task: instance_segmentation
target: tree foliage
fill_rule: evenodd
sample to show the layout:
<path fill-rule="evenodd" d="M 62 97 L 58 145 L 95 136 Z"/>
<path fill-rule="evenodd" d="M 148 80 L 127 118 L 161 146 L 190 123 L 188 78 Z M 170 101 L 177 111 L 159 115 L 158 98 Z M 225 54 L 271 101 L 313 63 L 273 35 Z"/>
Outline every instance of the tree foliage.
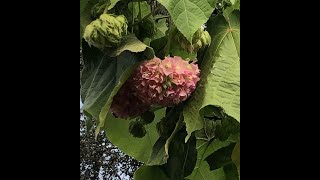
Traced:
<path fill-rule="evenodd" d="M 143 164 L 130 157 L 122 152 L 109 141 L 106 136 L 104 132 L 100 132 L 96 140 L 92 132 L 87 133 L 88 123 L 87 125 L 82 113 L 80 113 L 80 180 L 112 179 L 119 180 L 128 179 L 132 179 L 134 172 Z"/>

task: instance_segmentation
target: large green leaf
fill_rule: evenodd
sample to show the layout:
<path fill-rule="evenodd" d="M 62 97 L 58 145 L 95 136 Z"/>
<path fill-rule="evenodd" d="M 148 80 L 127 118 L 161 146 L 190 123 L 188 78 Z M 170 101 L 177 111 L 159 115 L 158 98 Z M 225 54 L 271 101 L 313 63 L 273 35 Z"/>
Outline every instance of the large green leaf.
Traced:
<path fill-rule="evenodd" d="M 105 105 L 110 97 L 113 90 L 119 83 L 124 83 L 125 79 L 129 77 L 130 73 L 125 71 L 132 70 L 132 67 L 137 61 L 133 54 L 129 52 L 125 52 L 118 57 L 114 58 L 109 57 L 108 55 L 104 55 L 103 57 L 98 60 L 91 60 L 96 62 L 93 67 L 87 66 L 85 65 L 85 69 L 82 74 L 83 77 L 88 77 L 86 81 L 82 85 L 80 92 L 84 101 L 83 109 L 97 119 L 99 118 L 99 115 L 102 109 Z M 126 77 L 121 77 L 125 72 Z M 87 52 L 84 50 L 84 55 Z"/>
<path fill-rule="evenodd" d="M 137 40 L 136 42 L 122 48 L 117 57 L 110 57 L 109 54 L 113 52 L 111 51 L 105 54 L 103 54 L 94 48 L 90 48 L 86 43 L 82 43 L 86 45 L 83 47 L 84 61 L 84 68 L 82 72 L 81 79 L 81 87 L 80 91 L 81 97 L 84 101 L 83 110 L 91 114 L 97 121 L 98 125 L 96 131 L 96 136 L 104 124 L 105 120 L 109 111 L 113 98 L 124 83 L 138 64 L 137 54 L 130 52 L 130 50 L 142 52 L 141 51 L 151 58 L 154 56 L 152 48 L 149 48 L 141 42 Z M 132 39 L 136 39 L 134 36 Z"/>
<path fill-rule="evenodd" d="M 111 53 L 111 56 L 117 56 L 121 54 L 122 52 L 127 51 L 133 52 L 136 53 L 145 51 L 146 55 L 150 57 L 151 58 L 153 58 L 154 54 L 153 49 L 142 42 L 139 39 L 138 40 L 134 34 L 130 34 L 128 35 L 123 37 L 123 38 L 118 48 Z"/>
<path fill-rule="evenodd" d="M 142 166 L 134 173 L 134 180 L 169 180 L 168 178 L 162 170 L 157 166 L 144 166 L 146 165 Z"/>
<path fill-rule="evenodd" d="M 212 171 L 210 171 L 209 165 L 205 160 L 208 156 L 220 149 L 229 145 L 230 145 L 230 143 L 234 142 L 231 138 L 225 141 L 221 141 L 217 139 L 211 140 L 209 139 L 212 138 L 208 136 L 204 129 L 200 130 L 202 131 L 197 131 L 196 136 L 197 140 L 196 144 L 197 152 L 197 160 L 196 165 L 191 175 L 187 177 L 187 179 L 192 180 L 197 180 L 216 179 L 214 178 L 220 179 L 216 177 L 220 175 L 219 174 Z"/>
<path fill-rule="evenodd" d="M 209 105 L 212 105 L 220 107 L 225 111 L 225 113 L 234 118 L 240 122 L 240 15 L 239 11 L 235 11 L 230 14 L 229 20 L 226 20 L 224 16 L 220 15 L 212 19 L 208 23 L 208 30 L 213 40 L 205 55 L 200 67 L 201 71 L 201 78 L 198 87 L 184 109 L 184 113 L 186 128 L 188 135 L 185 140 L 187 141 L 193 131 L 203 128 L 204 123 L 202 118 L 199 113 L 201 109 Z"/>
<path fill-rule="evenodd" d="M 82 100 L 84 100 L 83 109 L 86 112 L 91 114 L 97 121 L 98 125 L 96 131 L 96 136 L 100 130 L 100 128 L 104 126 L 106 115 L 111 105 L 113 98 L 122 85 L 131 74 L 137 64 L 138 66 L 137 59 L 132 52 L 126 51 L 120 54 L 120 56 L 112 58 L 105 54 L 104 55 L 94 48 L 92 48 L 85 46 L 83 50 L 83 57 L 85 66 L 82 72 L 81 77 L 81 87 L 80 92 Z"/>
<path fill-rule="evenodd" d="M 216 5 L 216 0 L 158 0 L 169 12 L 175 25 L 176 25 L 179 31 L 186 37 L 189 42 L 192 42 L 192 39 L 193 35 L 200 27 L 202 25 L 208 20 L 214 9 Z"/>
<path fill-rule="evenodd" d="M 104 129 L 109 140 L 122 151 L 138 160 L 143 162 L 147 162 L 151 154 L 152 148 L 155 143 L 159 137 L 156 129 L 156 125 L 165 115 L 165 108 L 155 111 L 155 118 L 153 122 L 145 126 L 147 133 L 143 138 L 136 138 L 132 136 L 129 132 L 129 125 L 131 121 L 122 119 L 116 118 L 111 114 L 109 113 L 107 117 Z"/>

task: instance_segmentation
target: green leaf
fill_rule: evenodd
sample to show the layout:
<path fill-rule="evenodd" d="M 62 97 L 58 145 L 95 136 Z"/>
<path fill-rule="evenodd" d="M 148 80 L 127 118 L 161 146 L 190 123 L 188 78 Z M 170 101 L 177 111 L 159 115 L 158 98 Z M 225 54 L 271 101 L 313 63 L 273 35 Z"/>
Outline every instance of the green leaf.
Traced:
<path fill-rule="evenodd" d="M 156 180 L 169 180 L 168 178 L 162 170 L 157 166 L 144 166 L 146 165 L 142 166 L 134 173 L 134 180 L 151 180 L 149 179 Z"/>
<path fill-rule="evenodd" d="M 233 164 L 230 164 L 226 166 L 223 167 L 225 178 L 225 180 L 240 180 L 240 175 L 238 174 L 236 165 L 232 163 Z"/>
<path fill-rule="evenodd" d="M 84 101 L 83 110 L 91 114 L 95 118 L 100 120 L 99 115 L 102 110 L 102 107 L 106 111 L 108 111 L 108 108 L 103 106 L 107 104 L 111 104 L 110 101 L 111 98 L 110 95 L 115 95 L 112 92 L 117 85 L 121 86 L 129 76 L 131 71 L 133 70 L 133 66 L 137 61 L 135 57 L 129 52 L 124 52 L 121 56 L 114 58 L 109 57 L 108 55 L 104 55 L 103 57 L 98 60 L 94 67 L 89 66 L 85 66 L 83 76 L 88 78 L 83 84 L 80 90 L 80 92 Z M 121 76 L 125 73 L 125 77 Z M 84 55 L 87 52 L 84 50 Z"/>
<path fill-rule="evenodd" d="M 201 173 L 198 179 L 188 179 L 191 180 L 238 180 L 237 174 L 235 170 L 234 172 L 234 166 L 235 165 L 231 164 L 212 171 L 205 171 L 201 172 Z M 207 166 L 209 165 L 206 162 Z"/>
<path fill-rule="evenodd" d="M 240 143 L 237 143 L 234 148 L 231 156 L 232 160 L 236 166 L 238 171 L 239 176 L 240 178 Z"/>
<path fill-rule="evenodd" d="M 94 122 L 90 114 L 84 113 L 85 114 L 85 118 L 86 130 L 86 134 L 89 134 L 94 124 Z"/>
<path fill-rule="evenodd" d="M 190 180 L 198 180 L 215 179 L 217 175 L 216 174 L 216 173 L 210 171 L 208 163 L 205 160 L 209 155 L 215 152 L 220 149 L 229 145 L 233 142 L 232 140 L 222 141 L 217 140 L 219 139 L 210 140 L 206 133 L 204 133 L 204 130 L 200 130 L 202 131 L 197 131 L 196 136 L 197 140 L 196 144 L 197 154 L 197 160 L 196 165 L 191 175 L 187 177 Z"/>
<path fill-rule="evenodd" d="M 113 98 L 124 83 L 138 64 L 137 59 L 131 52 L 127 51 L 123 52 L 120 56 L 116 57 L 109 57 L 108 55 L 104 55 L 94 48 L 91 48 L 85 45 L 83 51 L 84 56 L 83 57 L 85 66 L 82 72 L 81 77 L 81 87 L 80 91 L 81 97 L 84 101 L 83 110 L 88 113 L 89 113 L 97 120 L 97 124 L 96 135 L 100 132 L 100 128 L 104 126 L 105 119 L 111 105 Z"/>
<path fill-rule="evenodd" d="M 230 138 L 230 136 L 234 135 L 238 136 L 240 132 L 240 123 L 233 118 L 229 116 L 228 116 L 221 120 L 221 125 L 216 127 L 216 131 L 215 132 L 216 136 L 219 140 L 223 141 L 229 138 Z M 237 143 L 239 140 L 239 136 L 238 138 L 236 137 L 237 139 Z"/>
<path fill-rule="evenodd" d="M 179 31 L 186 37 L 189 42 L 192 42 L 192 38 L 194 33 L 208 20 L 214 9 L 216 5 L 217 0 L 158 0 L 169 12 L 175 25 L 176 25 Z"/>
<path fill-rule="evenodd" d="M 196 157 L 197 157 L 196 144 L 196 138 L 193 136 L 189 139 L 187 143 L 184 142 L 185 136 L 188 134 L 184 131 L 180 132 L 180 133 L 176 134 L 170 144 L 169 153 L 169 159 L 167 160 L 167 164 L 163 165 L 162 168 L 166 173 L 170 179 L 182 179 L 187 176 L 191 174 L 193 170 L 197 160 Z"/>
<path fill-rule="evenodd" d="M 167 138 L 161 136 L 157 141 L 153 147 L 152 153 L 150 158 L 148 162 L 148 165 L 162 165 L 166 163 L 167 163 L 167 159 L 169 158 L 169 148 L 172 141 L 173 140 L 174 140 L 176 135 L 181 129 L 184 126 L 183 121 L 183 117 L 181 113 L 181 111 L 177 110 L 180 108 L 178 108 L 173 111 L 173 110 L 170 111 L 175 113 L 174 114 L 168 113 L 166 114 L 166 118 L 171 117 L 169 118 L 171 119 L 166 119 L 167 121 L 171 121 L 172 124 L 173 120 L 172 118 L 179 118 L 178 122 L 176 122 L 175 127 L 172 131 L 170 136 Z M 171 129 L 170 127 L 171 125 L 165 123 L 166 126 L 164 127 L 167 129 Z"/>
<path fill-rule="evenodd" d="M 166 139 L 162 138 L 164 137 L 159 137 L 159 138 L 154 145 L 152 149 L 152 152 L 150 157 L 147 163 L 147 165 L 162 165 L 166 163 L 167 163 L 168 156 L 166 154 L 165 149 Z"/>
<path fill-rule="evenodd" d="M 231 144 L 216 151 L 208 156 L 205 160 L 209 164 L 210 168 L 210 170 L 214 170 L 225 166 L 231 164 L 233 164 L 231 157 L 232 152 L 236 143 L 231 143 Z"/>
<path fill-rule="evenodd" d="M 190 52 L 185 49 L 181 48 L 181 46 L 175 42 L 173 41 L 171 41 L 171 46 L 170 44 L 171 49 L 170 50 L 170 54 L 175 56 L 179 56 L 183 59 L 185 59 L 189 58 L 190 60 L 194 60 L 197 56 L 197 52 Z"/>
<path fill-rule="evenodd" d="M 92 82 L 94 79 L 99 66 L 100 66 L 101 61 L 103 58 L 103 53 L 97 49 L 93 47 L 89 47 L 89 46 L 84 40 L 82 43 L 83 61 L 84 67 L 82 71 L 81 72 L 80 82 L 81 86 L 80 90 L 81 100 L 84 102 L 88 93 L 87 93 L 92 84 Z M 99 114 L 96 114 L 96 118 L 97 116 Z M 92 90 L 93 89 L 89 90 L 92 91 Z M 84 109 L 83 106 L 82 109 Z"/>
<path fill-rule="evenodd" d="M 195 91 L 185 107 L 183 112 L 185 117 L 186 129 L 188 133 L 186 139 L 187 141 L 193 131 L 203 128 L 204 123 L 202 118 L 199 113 L 201 109 L 209 105 L 220 107 L 225 111 L 225 113 L 234 118 L 240 122 L 240 15 L 239 11 L 235 11 L 230 14 L 230 18 L 227 22 L 223 15 L 219 15 L 208 22 L 208 30 L 213 40 L 210 46 L 206 52 L 205 56 L 200 66 L 201 72 L 201 79 L 196 90 Z"/>
<path fill-rule="evenodd" d="M 154 57 L 154 53 L 153 49 L 142 42 L 138 39 L 136 37 L 134 34 L 130 34 L 128 35 L 123 37 L 122 41 L 117 49 L 111 53 L 111 56 L 114 57 L 119 55 L 123 52 L 126 51 L 135 52 L 133 53 L 141 52 L 145 51 L 145 53 L 150 59 Z"/>
<path fill-rule="evenodd" d="M 160 120 L 161 118 L 165 116 L 165 108 L 155 111 L 155 118 L 153 122 L 145 126 L 147 133 L 143 138 L 136 138 L 132 136 L 129 132 L 129 125 L 131 121 L 122 119 L 116 118 L 111 114 L 109 113 L 107 117 L 104 129 L 109 140 L 122 151 L 128 155 L 135 158 L 135 159 L 146 163 L 151 155 L 152 148 L 155 143 L 159 137 L 156 129 L 156 125 Z"/>
<path fill-rule="evenodd" d="M 156 33 L 153 37 L 152 40 L 158 39 L 163 37 L 165 36 L 168 29 L 167 25 L 166 24 L 166 19 L 159 19 L 158 22 L 155 23 L 156 29 Z"/>
<path fill-rule="evenodd" d="M 223 14 L 225 17 L 229 17 L 230 13 L 234 10 L 239 10 L 240 12 L 240 0 L 230 0 L 230 1 L 232 5 L 223 10 Z"/>
<path fill-rule="evenodd" d="M 151 8 L 147 2 L 146 1 L 142 1 L 140 2 L 141 14 L 141 18 L 142 18 L 149 14 L 150 12 L 151 14 Z M 137 18 L 139 13 L 139 2 L 133 2 L 133 14 L 134 18 Z M 128 9 L 129 9 L 131 13 L 132 11 L 132 2 L 129 2 L 128 5 Z"/>
<path fill-rule="evenodd" d="M 168 41 L 166 36 L 163 37 L 152 41 L 151 41 L 150 45 L 153 49 L 155 53 L 155 57 L 156 56 L 161 59 L 164 59 L 165 57 L 165 47 L 167 43 L 167 41 Z"/>

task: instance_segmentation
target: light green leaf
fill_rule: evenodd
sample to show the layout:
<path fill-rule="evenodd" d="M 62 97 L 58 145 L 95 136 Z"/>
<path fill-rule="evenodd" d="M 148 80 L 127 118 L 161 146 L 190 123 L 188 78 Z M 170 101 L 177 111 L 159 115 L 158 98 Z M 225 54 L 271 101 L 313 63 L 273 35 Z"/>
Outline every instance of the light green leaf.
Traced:
<path fill-rule="evenodd" d="M 234 9 L 239 10 L 240 10 L 240 0 L 231 0 L 232 6 Z"/>
<path fill-rule="evenodd" d="M 152 40 L 158 39 L 163 37 L 165 36 L 168 29 L 167 25 L 166 24 L 166 19 L 159 19 L 161 20 L 157 20 L 159 21 L 155 23 L 156 27 L 156 33 L 153 37 Z"/>
<path fill-rule="evenodd" d="M 234 10 L 240 10 L 240 0 L 231 0 L 230 3 L 231 1 L 232 5 L 223 10 L 223 14 L 225 17 L 229 17 L 229 14 Z"/>
<path fill-rule="evenodd" d="M 201 109 L 209 105 L 217 106 L 222 108 L 226 114 L 234 118 L 240 122 L 240 15 L 239 11 L 234 11 L 230 16 L 228 22 L 221 14 L 208 22 L 208 30 L 213 40 L 205 55 L 204 59 L 200 66 L 201 72 L 201 79 L 196 90 L 195 91 L 185 107 L 183 112 L 186 125 L 186 129 L 188 133 L 186 140 L 187 141 L 193 131 L 203 128 L 204 123 L 202 118 L 199 113 Z"/>
<path fill-rule="evenodd" d="M 156 125 L 165 115 L 165 108 L 155 111 L 155 118 L 153 122 L 145 126 L 147 133 L 143 138 L 136 138 L 132 136 L 129 132 L 129 125 L 131 121 L 122 119 L 116 118 L 111 114 L 109 113 L 106 120 L 105 124 L 104 129 L 109 140 L 122 151 L 128 155 L 135 158 L 135 159 L 143 162 L 147 162 L 151 154 L 152 148 L 155 143 L 159 137 L 156 129 Z"/>
<path fill-rule="evenodd" d="M 214 9 L 216 5 L 217 0 L 158 0 L 169 12 L 175 25 L 176 25 L 179 31 L 186 37 L 189 42 L 192 42 L 192 38 L 194 33 L 208 20 Z"/>
<path fill-rule="evenodd" d="M 138 39 L 136 37 L 134 34 L 130 34 L 128 35 L 123 37 L 122 41 L 118 48 L 113 52 L 112 52 L 111 56 L 114 57 L 119 55 L 123 52 L 126 51 L 130 51 L 135 53 L 140 52 L 146 51 L 148 57 L 153 58 L 154 54 L 153 49 L 142 42 Z"/>
<path fill-rule="evenodd" d="M 134 180 L 169 180 L 169 179 L 161 169 L 157 166 L 144 166 L 146 165 L 142 166 L 134 173 Z"/>
<path fill-rule="evenodd" d="M 149 14 L 150 12 L 151 14 L 151 7 L 149 5 L 146 1 L 142 1 L 140 2 L 141 14 L 141 18 L 142 18 Z M 133 2 L 133 14 L 134 18 L 137 18 L 139 13 L 139 2 Z M 129 2 L 128 4 L 128 8 L 132 13 L 132 2 Z"/>
<path fill-rule="evenodd" d="M 233 165 L 227 165 L 229 166 L 222 167 L 218 169 L 216 169 L 212 171 L 206 170 L 202 171 L 201 172 L 197 179 L 190 179 L 186 178 L 189 180 L 238 180 L 238 177 L 237 179 L 236 174 L 233 169 Z M 207 169 L 209 168 L 209 166 L 205 161 L 205 166 L 203 166 Z"/>

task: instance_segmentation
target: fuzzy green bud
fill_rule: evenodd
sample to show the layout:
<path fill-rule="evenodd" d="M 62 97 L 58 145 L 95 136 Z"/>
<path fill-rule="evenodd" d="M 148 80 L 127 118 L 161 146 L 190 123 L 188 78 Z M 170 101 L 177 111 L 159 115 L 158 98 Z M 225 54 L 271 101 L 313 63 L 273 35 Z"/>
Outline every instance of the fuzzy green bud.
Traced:
<path fill-rule="evenodd" d="M 99 18 L 91 22 L 86 28 L 84 34 L 84 38 L 88 43 L 91 46 L 98 47 L 96 48 L 102 49 L 106 47 L 111 47 L 116 46 L 120 43 L 123 36 L 127 34 L 127 29 L 128 27 L 126 18 L 122 15 L 118 16 L 110 14 L 102 14 Z"/>

